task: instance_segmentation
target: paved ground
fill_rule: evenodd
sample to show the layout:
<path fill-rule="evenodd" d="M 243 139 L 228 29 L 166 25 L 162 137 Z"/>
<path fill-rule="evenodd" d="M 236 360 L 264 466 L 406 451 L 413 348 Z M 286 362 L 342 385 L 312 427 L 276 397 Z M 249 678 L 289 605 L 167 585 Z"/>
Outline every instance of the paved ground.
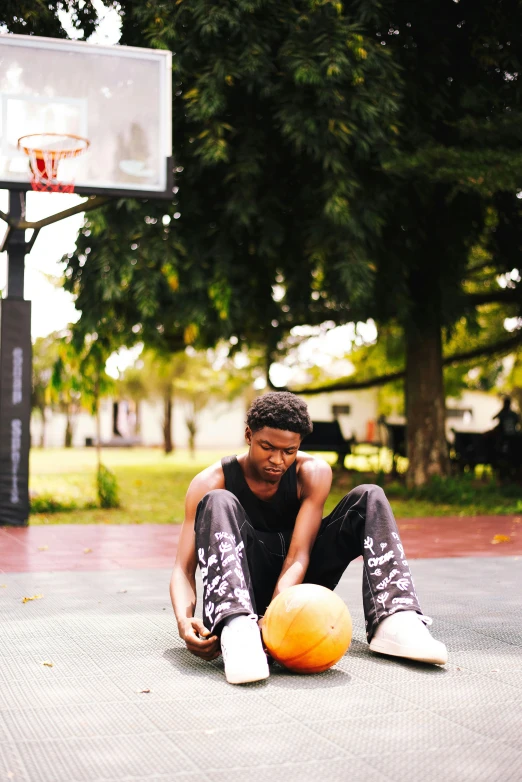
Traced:
<path fill-rule="evenodd" d="M 276 666 L 268 681 L 236 688 L 224 681 L 221 662 L 203 663 L 188 654 L 177 637 L 168 594 L 170 567 L 126 568 L 117 551 L 114 569 L 85 571 L 83 557 L 70 559 L 75 572 L 67 572 L 63 561 L 51 572 L 30 572 L 34 561 L 28 553 L 28 566 L 0 574 L 0 779 L 28 782 L 160 781 L 165 782 L 319 782 L 328 781 L 473 782 L 519 782 L 522 778 L 522 563 L 505 544 L 488 549 L 489 556 L 420 559 L 410 564 L 425 613 L 434 617 L 433 633 L 447 643 L 451 661 L 443 668 L 399 661 L 371 654 L 364 639 L 360 562 L 352 563 L 338 589 L 354 618 L 354 638 L 349 652 L 335 668 L 317 676 L 295 676 Z M 49 550 L 63 538 L 63 528 L 47 528 Z M 23 603 L 23 598 L 43 594 L 42 598 Z M 87 530 L 82 543 L 91 542 Z M 106 528 L 110 539 L 115 528 Z M 139 561 L 140 549 L 132 554 Z"/>
<path fill-rule="evenodd" d="M 73 525 L 34 526 L 26 528 L 0 528 L 0 570 L 22 572 L 49 570 L 99 570 L 165 568 L 172 567 L 180 528 L 172 525 Z M 399 529 L 409 559 L 470 556 L 481 557 L 522 555 L 522 516 L 481 516 L 477 517 L 441 517 L 398 520 Z"/>

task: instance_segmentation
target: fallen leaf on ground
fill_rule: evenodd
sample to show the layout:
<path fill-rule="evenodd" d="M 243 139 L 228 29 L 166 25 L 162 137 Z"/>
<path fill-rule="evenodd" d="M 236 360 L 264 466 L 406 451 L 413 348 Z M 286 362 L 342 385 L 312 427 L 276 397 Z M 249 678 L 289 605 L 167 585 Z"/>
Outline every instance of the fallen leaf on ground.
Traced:
<path fill-rule="evenodd" d="M 53 667 L 53 662 L 49 661 L 42 661 L 41 664 L 48 667 Z"/>
<path fill-rule="evenodd" d="M 149 689 L 143 689 L 136 691 L 141 694 L 142 693 L 149 693 L 152 691 Z"/>
<path fill-rule="evenodd" d="M 84 553 L 90 553 L 92 552 L 92 548 L 84 548 Z"/>
<path fill-rule="evenodd" d="M 47 545 L 42 545 L 44 546 L 39 546 L 38 549 L 40 551 L 44 551 L 48 550 L 49 546 Z"/>
<path fill-rule="evenodd" d="M 23 598 L 22 602 L 25 603 L 29 601 L 38 600 L 43 598 L 45 596 L 42 594 L 36 594 L 38 595 L 31 596 L 27 596 Z"/>
<path fill-rule="evenodd" d="M 3 588 L 7 588 L 7 584 L 0 584 L 0 587 Z"/>
<path fill-rule="evenodd" d="M 522 523 L 522 518 L 518 517 L 516 517 L 512 520 L 514 524 L 515 523 L 518 524 Z"/>
<path fill-rule="evenodd" d="M 506 535 L 500 534 L 496 534 L 491 541 L 492 544 L 507 543 L 511 542 L 511 537 Z"/>

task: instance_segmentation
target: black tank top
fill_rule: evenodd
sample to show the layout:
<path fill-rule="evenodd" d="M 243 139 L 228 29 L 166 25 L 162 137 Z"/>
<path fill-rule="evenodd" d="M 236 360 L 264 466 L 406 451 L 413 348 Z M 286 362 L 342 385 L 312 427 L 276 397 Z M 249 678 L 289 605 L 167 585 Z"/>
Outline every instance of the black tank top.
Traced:
<path fill-rule="evenodd" d="M 247 514 L 251 523 L 255 529 L 270 532 L 280 532 L 293 529 L 300 506 L 297 491 L 296 462 L 283 475 L 275 495 L 268 501 L 259 499 L 251 490 L 245 478 L 241 467 L 235 455 L 222 458 L 221 462 L 225 480 L 225 488 L 237 497 Z"/>

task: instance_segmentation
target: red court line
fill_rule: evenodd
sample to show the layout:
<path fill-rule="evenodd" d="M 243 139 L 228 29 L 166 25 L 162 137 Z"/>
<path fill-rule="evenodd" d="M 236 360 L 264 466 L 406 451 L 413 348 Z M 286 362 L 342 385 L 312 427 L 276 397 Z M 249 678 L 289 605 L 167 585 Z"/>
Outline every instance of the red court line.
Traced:
<path fill-rule="evenodd" d="M 24 528 L 0 527 L 0 572 L 83 571 L 128 569 L 169 568 L 173 565 L 181 526 L 175 525 L 146 524 L 141 525 L 41 525 Z M 399 520 L 398 524 L 407 559 L 474 556 L 522 556 L 522 516 L 480 516 L 475 517 L 439 517 Z M 496 535 L 506 536 L 510 540 L 496 544 L 492 542 Z"/>

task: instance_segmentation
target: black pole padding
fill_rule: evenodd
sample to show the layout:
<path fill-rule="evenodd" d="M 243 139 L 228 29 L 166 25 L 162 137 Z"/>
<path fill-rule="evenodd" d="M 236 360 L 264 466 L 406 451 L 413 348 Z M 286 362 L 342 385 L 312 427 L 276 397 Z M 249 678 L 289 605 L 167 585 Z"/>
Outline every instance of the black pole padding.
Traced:
<path fill-rule="evenodd" d="M 32 374 L 31 303 L 23 300 L 24 288 L 24 268 L 27 249 L 24 230 L 11 227 L 5 246 L 7 253 L 7 296 L 0 301 L 0 525 L 17 526 L 27 526 L 29 513 L 29 462 Z M 16 222 L 25 219 L 25 192 L 9 191 L 9 217 Z"/>
<path fill-rule="evenodd" d="M 13 298 L 0 300 L 0 525 L 15 526 L 27 526 L 29 511 L 29 467 L 32 359 L 31 332 L 31 302 Z"/>

